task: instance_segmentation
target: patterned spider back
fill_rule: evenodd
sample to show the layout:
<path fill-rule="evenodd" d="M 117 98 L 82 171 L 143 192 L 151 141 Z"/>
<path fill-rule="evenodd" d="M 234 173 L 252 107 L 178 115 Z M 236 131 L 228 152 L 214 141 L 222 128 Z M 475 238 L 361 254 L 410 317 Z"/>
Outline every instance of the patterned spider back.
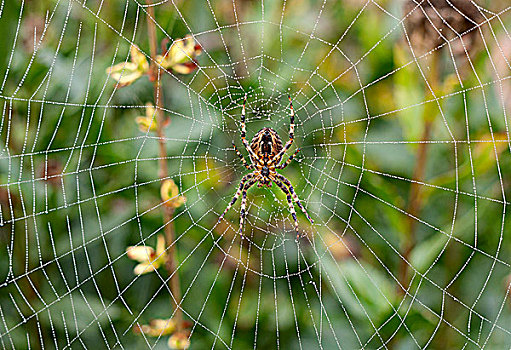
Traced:
<path fill-rule="evenodd" d="M 268 160 L 273 158 L 282 150 L 283 146 L 280 137 L 276 131 L 271 128 L 263 128 L 254 136 L 251 142 L 250 147 L 259 158 Z"/>

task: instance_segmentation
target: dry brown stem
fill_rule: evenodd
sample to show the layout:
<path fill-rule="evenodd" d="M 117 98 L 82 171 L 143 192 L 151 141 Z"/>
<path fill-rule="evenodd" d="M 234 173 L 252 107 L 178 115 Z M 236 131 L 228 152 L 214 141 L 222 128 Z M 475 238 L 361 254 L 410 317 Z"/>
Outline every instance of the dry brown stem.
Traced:
<path fill-rule="evenodd" d="M 416 233 L 417 219 L 423 206 L 421 190 L 427 164 L 428 142 L 420 142 L 418 147 L 415 166 L 412 178 L 415 181 L 411 183 L 407 209 L 406 211 L 409 215 L 408 220 L 406 240 L 402 252 L 402 258 L 399 269 L 400 293 L 404 293 L 408 289 L 409 279 L 409 271 L 410 257 L 413 249 L 416 243 Z M 425 99 L 428 100 L 434 96 L 438 91 L 438 84 L 439 80 L 438 73 L 438 65 L 439 53 L 434 51 L 431 55 L 431 59 L 427 76 L 429 85 L 426 85 Z M 429 141 L 431 132 L 433 118 L 436 107 L 433 102 L 424 106 L 422 118 L 423 129 L 421 141 Z"/>
<path fill-rule="evenodd" d="M 164 133 L 165 121 L 165 115 L 163 109 L 163 93 L 161 85 L 161 70 L 158 66 L 155 59 L 157 54 L 157 45 L 156 29 L 154 13 L 154 8 L 150 5 L 147 9 L 147 22 L 150 47 L 151 60 L 149 76 L 154 88 L 154 97 L 156 109 L 156 115 L 157 131 L 159 146 L 159 176 L 162 182 L 168 178 L 166 142 Z M 177 331 L 181 330 L 183 322 L 182 312 L 180 308 L 181 298 L 181 293 L 179 276 L 177 272 L 177 265 L 174 224 L 172 221 L 174 212 L 174 208 L 162 204 L 166 250 L 167 252 L 167 260 L 165 266 L 169 275 L 169 287 L 172 294 L 172 304 L 175 311 L 174 317 L 177 327 Z"/>

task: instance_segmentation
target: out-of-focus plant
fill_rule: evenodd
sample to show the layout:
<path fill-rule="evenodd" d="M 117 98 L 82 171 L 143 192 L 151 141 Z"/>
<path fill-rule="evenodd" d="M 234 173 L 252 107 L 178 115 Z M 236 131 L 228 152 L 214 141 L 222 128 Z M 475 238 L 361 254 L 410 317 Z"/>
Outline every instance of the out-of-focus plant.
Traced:
<path fill-rule="evenodd" d="M 146 103 L 145 114 L 145 116 L 142 116 L 136 117 L 135 121 L 139 128 L 139 130 L 145 133 L 150 132 L 154 132 L 156 131 L 158 126 L 157 123 L 156 119 L 154 118 L 155 114 L 155 109 L 152 103 Z"/>
<path fill-rule="evenodd" d="M 478 35 L 477 30 L 472 30 L 484 20 L 481 12 L 473 2 L 464 0 L 436 0 L 422 1 L 406 0 L 404 7 L 404 12 L 406 16 L 406 25 L 408 38 L 420 55 L 437 49 L 449 40 L 453 40 L 453 50 L 455 55 L 463 55 L 467 52 L 471 52 L 476 42 Z M 460 35 L 464 35 L 458 39 Z"/>
<path fill-rule="evenodd" d="M 323 237 L 324 244 L 331 254 L 334 259 L 338 261 L 351 258 L 357 254 L 358 249 L 355 245 L 352 239 L 345 236 L 338 236 L 337 234 L 330 232 L 326 232 Z"/>
<path fill-rule="evenodd" d="M 165 239 L 163 235 L 158 235 L 156 249 L 146 246 L 131 246 L 126 249 L 127 256 L 131 259 L 140 262 L 134 269 L 135 274 L 139 275 L 151 272 L 155 270 L 164 265 L 167 258 L 167 255 L 165 249 Z"/>
<path fill-rule="evenodd" d="M 166 206 L 174 209 L 179 207 L 186 202 L 186 196 L 179 196 L 179 188 L 172 179 L 167 179 L 162 183 L 160 191 L 161 197 L 164 204 Z"/>
<path fill-rule="evenodd" d="M 402 288 L 407 288 L 409 283 L 409 265 L 410 256 L 416 243 L 416 233 L 417 219 L 423 206 L 422 187 L 420 183 L 424 181 L 428 156 L 428 143 L 430 139 L 435 119 L 441 106 L 441 101 L 435 99 L 444 94 L 450 93 L 457 83 L 454 76 L 442 74 L 440 67 L 442 49 L 448 41 L 456 39 L 455 41 L 461 49 L 453 53 L 458 55 L 472 49 L 475 45 L 477 32 L 473 30 L 482 19 L 479 9 L 474 4 L 461 0 L 435 0 L 418 3 L 412 0 L 404 2 L 404 12 L 406 16 L 405 25 L 407 29 L 407 34 L 403 39 L 414 56 L 423 56 L 429 67 L 425 76 L 424 95 L 425 100 L 430 102 L 424 105 L 422 116 L 422 127 L 418 128 L 414 120 L 414 128 L 422 130 L 416 156 L 415 167 L 412 175 L 413 181 L 410 187 L 406 211 L 409 215 L 408 224 L 402 245 L 402 258 L 400 264 L 399 277 Z M 458 37 L 460 33 L 467 33 L 462 37 Z"/>
<path fill-rule="evenodd" d="M 140 52 L 136 46 L 131 46 L 130 54 L 131 58 L 130 62 L 125 62 L 119 63 L 111 67 L 107 68 L 106 73 L 110 75 L 114 79 L 118 82 L 119 87 L 128 86 L 134 82 L 149 71 L 149 64 L 144 54 Z"/>
<path fill-rule="evenodd" d="M 200 55 L 202 51 L 200 45 L 196 44 L 193 38 L 189 34 L 185 38 L 175 40 L 168 50 L 162 55 L 157 55 L 154 59 L 156 64 L 167 70 L 171 70 L 180 74 L 190 74 L 199 66 L 195 58 Z M 128 86 L 144 75 L 149 73 L 150 66 L 146 57 L 136 46 L 132 45 L 130 51 L 130 62 L 122 62 L 106 69 L 106 73 L 118 82 L 119 87 Z"/>
<path fill-rule="evenodd" d="M 184 322 L 179 328 L 183 329 L 177 332 L 178 326 L 173 318 L 169 318 L 167 319 L 152 319 L 147 325 L 135 326 L 133 329 L 135 333 L 142 333 L 151 337 L 158 337 L 170 335 L 168 342 L 168 348 L 175 350 L 183 350 L 188 349 L 190 345 L 189 335 L 190 331 L 186 329 L 191 326 L 191 322 Z"/>
<path fill-rule="evenodd" d="M 189 349 L 190 345 L 189 335 L 187 331 L 181 331 L 175 333 L 170 336 L 168 341 L 168 345 L 170 349 L 181 350 Z"/>
<path fill-rule="evenodd" d="M 176 327 L 175 321 L 172 318 L 168 319 L 152 319 L 148 325 L 143 325 L 134 327 L 134 332 L 140 333 L 140 332 L 152 337 L 164 336 L 172 334 L 175 331 Z"/>
<path fill-rule="evenodd" d="M 170 328 L 169 323 L 165 324 L 160 321 L 155 321 L 151 324 L 139 330 L 143 333 L 163 333 L 168 334 L 176 332 L 169 340 L 169 347 L 176 349 L 187 349 L 190 343 L 183 326 L 182 313 L 179 307 L 181 297 L 179 276 L 176 270 L 177 266 L 174 241 L 175 237 L 174 226 L 172 222 L 174 210 L 185 203 L 186 198 L 179 195 L 179 189 L 173 180 L 168 178 L 166 143 L 164 135 L 164 128 L 169 124 L 169 120 L 166 121 L 163 111 L 163 91 L 161 81 L 161 69 L 169 70 L 182 74 L 188 74 L 194 71 L 198 65 L 195 59 L 200 53 L 201 49 L 189 34 L 184 39 L 177 39 L 163 55 L 156 54 L 157 43 L 154 19 L 154 8 L 148 7 L 148 31 L 151 53 L 151 64 L 135 45 L 131 46 L 131 61 L 117 64 L 107 69 L 107 74 L 117 81 L 119 86 L 128 86 L 145 74 L 149 74 L 149 79 L 152 83 L 155 105 L 147 102 L 145 116 L 138 116 L 135 120 L 141 132 L 153 132 L 158 136 L 159 148 L 159 176 L 161 180 L 160 192 L 161 196 L 165 235 L 158 236 L 156 249 L 144 246 L 134 246 L 128 247 L 127 252 L 128 257 L 139 262 L 133 272 L 138 275 L 147 273 L 164 266 L 171 277 L 169 281 L 169 287 L 173 295 L 172 301 L 175 314 L 173 321 L 174 327 Z"/>
<path fill-rule="evenodd" d="M 173 71 L 180 74 L 191 74 L 197 67 L 196 57 L 201 54 L 202 50 L 200 46 L 194 40 L 191 35 L 188 35 L 184 38 L 175 40 L 164 55 L 156 55 L 156 62 L 165 69 Z"/>

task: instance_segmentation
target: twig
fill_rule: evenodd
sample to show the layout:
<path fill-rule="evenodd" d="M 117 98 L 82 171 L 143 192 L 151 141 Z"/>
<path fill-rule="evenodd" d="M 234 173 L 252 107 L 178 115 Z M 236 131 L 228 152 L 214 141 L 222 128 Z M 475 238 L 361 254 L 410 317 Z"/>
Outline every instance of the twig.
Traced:
<path fill-rule="evenodd" d="M 150 5 L 147 9 L 147 19 L 148 33 L 150 46 L 151 62 L 149 73 L 154 89 L 154 96 L 157 118 L 157 131 L 159 146 L 159 176 L 162 183 L 168 178 L 166 143 L 164 132 L 165 116 L 163 110 L 163 92 L 161 86 L 161 71 L 156 63 L 157 48 L 156 27 L 154 21 L 154 9 Z M 178 331 L 182 329 L 182 312 L 180 308 L 181 298 L 181 293 L 179 276 L 176 270 L 177 265 L 176 260 L 176 247 L 174 243 L 175 237 L 174 223 L 172 222 L 174 209 L 168 206 L 164 205 L 162 207 L 164 223 L 165 242 L 167 253 L 167 258 L 165 266 L 170 277 L 169 282 L 170 290 L 173 296 L 171 299 L 175 313 L 174 319 L 175 319 Z"/>
<path fill-rule="evenodd" d="M 416 230 L 417 218 L 420 213 L 422 206 L 422 200 L 421 191 L 427 162 L 428 142 L 421 142 L 418 146 L 415 168 L 412 179 L 415 180 L 411 184 L 408 202 L 407 213 L 411 215 L 408 219 L 408 234 L 402 254 L 403 258 L 400 262 L 399 273 L 399 280 L 403 289 L 399 288 L 402 294 L 408 288 L 410 256 L 413 249 L 416 243 Z M 426 86 L 426 92 L 425 96 L 430 96 L 437 92 L 439 79 L 438 74 L 438 66 L 439 52 L 434 52 L 431 56 L 431 61 L 429 67 L 428 82 L 430 86 Z M 423 111 L 422 119 L 423 125 L 423 129 L 421 141 L 428 141 L 430 137 L 435 106 L 432 109 L 431 104 L 425 104 Z"/>

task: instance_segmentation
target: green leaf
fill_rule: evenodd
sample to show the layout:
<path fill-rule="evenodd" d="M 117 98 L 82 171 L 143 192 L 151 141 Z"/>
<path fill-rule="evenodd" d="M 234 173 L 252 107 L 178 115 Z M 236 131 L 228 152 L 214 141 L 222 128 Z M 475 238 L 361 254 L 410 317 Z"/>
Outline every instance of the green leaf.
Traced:
<path fill-rule="evenodd" d="M 340 262 L 334 262 L 329 259 L 325 259 L 322 264 L 322 271 L 325 275 L 327 281 L 331 281 L 330 287 L 335 288 L 336 293 L 339 297 L 349 313 L 355 315 L 359 318 L 366 318 L 365 311 L 372 320 L 384 320 L 384 318 L 392 308 L 396 301 L 395 292 L 389 279 L 382 272 L 363 262 L 357 262 L 353 260 L 347 260 Z"/>

